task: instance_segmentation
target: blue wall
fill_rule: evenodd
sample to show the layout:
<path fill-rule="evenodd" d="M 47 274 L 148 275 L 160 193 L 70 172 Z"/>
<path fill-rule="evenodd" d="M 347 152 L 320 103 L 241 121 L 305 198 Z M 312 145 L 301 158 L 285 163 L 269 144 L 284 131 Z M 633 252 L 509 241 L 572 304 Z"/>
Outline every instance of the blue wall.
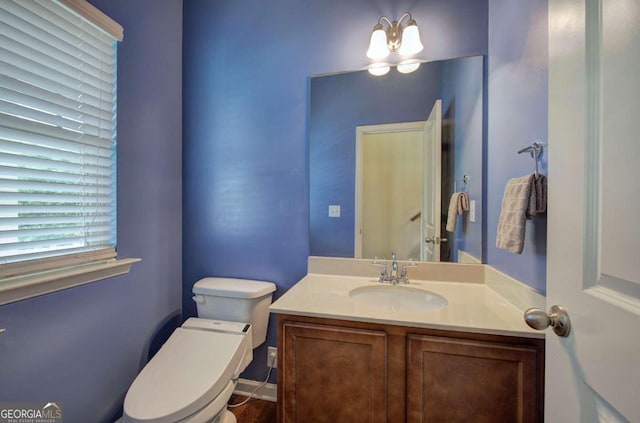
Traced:
<path fill-rule="evenodd" d="M 365 53 L 373 26 L 381 15 L 397 17 L 409 9 L 418 23 L 425 49 L 418 57 L 431 60 L 487 53 L 487 2 L 477 0 L 372 1 L 368 0 L 281 0 L 273 3 L 260 0 L 233 1 L 184 0 L 183 74 L 184 78 L 183 139 L 183 238 L 183 306 L 185 317 L 196 314 L 190 291 L 196 280 L 207 275 L 264 279 L 278 284 L 277 297 L 283 293 L 305 274 L 309 247 L 308 166 L 306 133 L 310 75 L 363 68 L 368 62 Z M 253 363 L 244 376 L 257 381 L 266 374 L 266 355 L 264 346 L 255 351 Z M 267 344 L 276 345 L 276 329 L 271 322 Z"/>
<path fill-rule="evenodd" d="M 524 251 L 520 256 L 495 248 L 495 238 L 502 197 L 505 185 L 510 178 L 533 173 L 533 161 L 529 154 L 516 155 L 517 151 L 537 140 L 547 143 L 547 72 L 548 50 L 547 2 L 535 0 L 522 1 L 500 0 L 489 0 L 488 152 L 487 173 L 487 239 L 486 262 L 541 291 L 546 292 L 546 217 L 537 217 L 527 223 Z M 541 162 L 541 172 L 546 174 L 548 151 L 546 147 Z"/>
<path fill-rule="evenodd" d="M 118 76 L 118 252 L 120 257 L 141 257 L 144 261 L 134 265 L 128 275 L 110 279 L 6 305 L 0 307 L 0 326 L 8 330 L 0 336 L 0 400 L 5 401 L 52 401 L 62 403 L 65 422 L 110 422 L 121 406 L 125 392 L 145 362 L 155 334 L 159 327 L 176 316 L 178 324 L 181 308 L 181 62 L 182 0 L 91 0 L 94 4 L 125 27 L 125 41 L 119 45 Z"/>

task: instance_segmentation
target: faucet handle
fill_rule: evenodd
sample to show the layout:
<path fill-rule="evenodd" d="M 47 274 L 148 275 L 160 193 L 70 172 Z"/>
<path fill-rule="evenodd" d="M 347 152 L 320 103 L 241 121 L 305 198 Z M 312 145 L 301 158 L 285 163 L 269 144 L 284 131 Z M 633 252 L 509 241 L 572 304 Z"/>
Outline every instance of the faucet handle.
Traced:
<path fill-rule="evenodd" d="M 386 279 L 387 274 L 387 270 L 386 263 L 382 263 L 380 270 L 380 273 L 379 282 L 384 283 Z"/>
<path fill-rule="evenodd" d="M 405 284 L 408 284 L 409 282 L 407 269 L 407 265 L 406 264 L 402 264 L 400 273 L 400 277 L 399 280 Z"/>

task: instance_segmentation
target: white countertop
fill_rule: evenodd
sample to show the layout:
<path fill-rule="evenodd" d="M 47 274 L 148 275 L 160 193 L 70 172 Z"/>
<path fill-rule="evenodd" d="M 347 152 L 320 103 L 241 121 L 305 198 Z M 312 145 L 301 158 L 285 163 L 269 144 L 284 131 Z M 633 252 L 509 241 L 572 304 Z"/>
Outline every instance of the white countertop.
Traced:
<path fill-rule="evenodd" d="M 427 290 L 442 296 L 449 302 L 444 308 L 433 310 L 424 310 L 414 311 L 371 306 L 357 301 L 349 296 L 349 292 L 355 288 L 368 285 L 381 285 L 374 277 L 315 274 L 309 273 L 269 307 L 270 311 L 276 313 L 386 324 L 415 327 L 536 338 L 544 338 L 544 332 L 533 330 L 524 323 L 522 311 L 517 308 L 486 285 L 478 283 L 471 283 L 412 280 L 409 285 L 398 285 L 399 289 L 405 286 Z"/>

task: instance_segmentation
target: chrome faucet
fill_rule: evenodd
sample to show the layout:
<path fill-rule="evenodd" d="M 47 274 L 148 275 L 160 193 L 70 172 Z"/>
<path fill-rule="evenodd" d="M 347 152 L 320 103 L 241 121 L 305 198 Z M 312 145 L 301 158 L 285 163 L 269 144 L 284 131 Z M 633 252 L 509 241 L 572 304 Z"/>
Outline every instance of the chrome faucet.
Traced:
<path fill-rule="evenodd" d="M 391 254 L 391 261 L 392 259 L 391 267 L 391 271 L 390 282 L 395 285 L 398 281 L 398 264 L 396 260 L 396 255 L 393 251 Z"/>

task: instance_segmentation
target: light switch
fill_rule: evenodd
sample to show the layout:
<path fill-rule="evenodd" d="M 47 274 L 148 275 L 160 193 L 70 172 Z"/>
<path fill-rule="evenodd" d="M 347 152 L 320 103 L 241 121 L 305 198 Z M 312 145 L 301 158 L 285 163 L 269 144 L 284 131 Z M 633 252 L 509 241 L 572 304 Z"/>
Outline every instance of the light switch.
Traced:
<path fill-rule="evenodd" d="M 476 220 L 476 202 L 475 200 L 471 200 L 469 206 L 469 218 L 470 222 L 475 222 Z"/>
<path fill-rule="evenodd" d="M 328 214 L 329 217 L 340 217 L 341 212 L 340 209 L 340 205 L 329 205 Z"/>

